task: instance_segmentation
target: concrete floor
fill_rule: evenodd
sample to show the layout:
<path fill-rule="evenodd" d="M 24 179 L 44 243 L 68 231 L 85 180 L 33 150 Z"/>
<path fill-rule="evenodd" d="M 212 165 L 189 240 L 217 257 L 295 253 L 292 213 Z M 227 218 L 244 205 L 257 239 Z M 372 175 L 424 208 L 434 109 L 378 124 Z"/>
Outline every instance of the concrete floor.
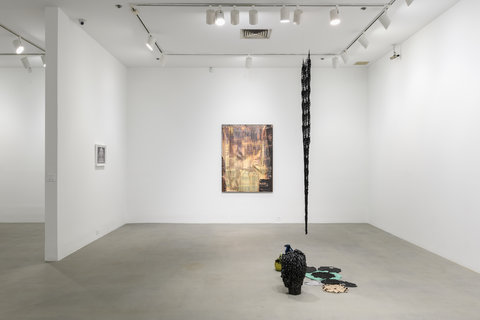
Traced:
<path fill-rule="evenodd" d="M 43 243 L 44 233 L 42 224 L 0 224 L 0 319 L 122 320 L 163 319 L 169 320 L 182 319 L 295 319 L 353 319 L 357 320 L 426 319 L 480 319 L 480 275 L 450 262 L 366 224 L 311 224 L 308 237 L 303 234 L 303 225 L 179 225 L 151 224 L 127 225 L 91 244 L 60 262 L 43 263 Z M 343 279 L 359 285 L 343 295 L 322 292 L 321 287 L 303 286 L 301 296 L 288 295 L 278 272 L 274 271 L 274 260 L 282 251 L 286 242 L 306 253 L 308 266 L 332 265 L 342 269 Z"/>

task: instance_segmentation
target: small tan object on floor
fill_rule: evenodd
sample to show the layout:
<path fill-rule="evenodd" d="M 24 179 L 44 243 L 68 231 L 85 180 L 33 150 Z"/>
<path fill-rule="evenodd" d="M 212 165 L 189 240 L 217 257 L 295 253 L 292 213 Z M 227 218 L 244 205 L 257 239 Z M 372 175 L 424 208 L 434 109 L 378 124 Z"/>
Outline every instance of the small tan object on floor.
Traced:
<path fill-rule="evenodd" d="M 344 293 L 348 292 L 348 288 L 342 285 L 332 284 L 324 284 L 322 288 L 325 292 L 334 293 Z"/>

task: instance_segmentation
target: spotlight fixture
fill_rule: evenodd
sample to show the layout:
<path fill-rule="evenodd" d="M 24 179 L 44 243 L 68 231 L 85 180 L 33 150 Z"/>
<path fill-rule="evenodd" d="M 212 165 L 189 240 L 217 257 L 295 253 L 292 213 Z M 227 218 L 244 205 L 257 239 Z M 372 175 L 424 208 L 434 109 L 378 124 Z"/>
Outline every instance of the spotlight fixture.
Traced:
<path fill-rule="evenodd" d="M 45 68 L 46 66 L 46 60 L 45 55 L 41 55 L 41 59 L 43 67 Z"/>
<path fill-rule="evenodd" d="M 249 69 L 250 68 L 252 67 L 253 59 L 249 54 L 246 58 L 245 63 L 245 67 Z"/>
<path fill-rule="evenodd" d="M 164 67 L 166 63 L 166 55 L 165 57 L 164 53 L 161 53 L 160 57 L 157 58 L 157 62 L 158 60 L 160 65 L 162 67 Z"/>
<path fill-rule="evenodd" d="M 410 4 L 415 0 L 405 0 L 405 1 L 407 5 L 408 6 L 412 5 Z"/>
<path fill-rule="evenodd" d="M 215 13 L 215 24 L 218 26 L 223 26 L 225 23 L 224 14 L 222 10 L 221 6 L 219 6 Z"/>
<path fill-rule="evenodd" d="M 256 10 L 254 5 L 252 5 L 251 9 L 249 11 L 249 24 L 252 25 L 257 25 L 258 23 L 258 11 Z"/>
<path fill-rule="evenodd" d="M 16 54 L 20 54 L 24 51 L 24 47 L 21 41 L 21 38 L 19 37 L 13 41 L 13 45 L 16 51 Z"/>
<path fill-rule="evenodd" d="M 303 12 L 299 7 L 298 5 L 297 7 L 294 11 L 294 15 L 293 22 L 294 24 L 299 25 L 301 21 L 301 16 Z"/>
<path fill-rule="evenodd" d="M 25 69 L 27 69 L 30 74 L 32 71 L 30 63 L 27 56 L 21 58 L 21 61 Z"/>
<path fill-rule="evenodd" d="M 348 55 L 346 51 L 343 51 L 340 56 L 341 56 L 342 59 L 345 64 L 348 64 L 349 59 Z"/>
<path fill-rule="evenodd" d="M 339 60 L 337 56 L 336 56 L 332 58 L 332 65 L 335 70 L 338 66 Z"/>
<path fill-rule="evenodd" d="M 385 29 L 389 29 L 388 28 L 391 22 L 391 20 L 386 11 L 379 17 L 379 20 Z"/>
<path fill-rule="evenodd" d="M 337 5 L 334 9 L 330 10 L 330 24 L 333 26 L 339 25 L 341 22 L 341 20 L 339 14 L 339 9 Z"/>
<path fill-rule="evenodd" d="M 232 10 L 230 15 L 231 17 L 231 24 L 234 25 L 238 25 L 239 23 L 239 10 L 235 7 L 237 6 L 233 6 L 233 10 Z"/>
<path fill-rule="evenodd" d="M 152 35 L 149 35 L 148 39 L 146 43 L 147 48 L 151 51 L 153 52 L 155 43 L 155 37 L 154 39 Z"/>
<path fill-rule="evenodd" d="M 283 5 L 280 11 L 280 22 L 283 23 L 289 23 L 290 21 L 290 16 L 289 18 L 290 13 L 286 6 L 284 5 Z"/>
<path fill-rule="evenodd" d="M 210 5 L 206 12 L 206 24 L 209 25 L 213 25 L 215 22 L 215 12 L 211 5 Z"/>
<path fill-rule="evenodd" d="M 368 48 L 369 43 L 368 38 L 364 35 L 366 34 L 362 34 L 359 38 L 358 40 L 362 46 L 366 49 Z"/>

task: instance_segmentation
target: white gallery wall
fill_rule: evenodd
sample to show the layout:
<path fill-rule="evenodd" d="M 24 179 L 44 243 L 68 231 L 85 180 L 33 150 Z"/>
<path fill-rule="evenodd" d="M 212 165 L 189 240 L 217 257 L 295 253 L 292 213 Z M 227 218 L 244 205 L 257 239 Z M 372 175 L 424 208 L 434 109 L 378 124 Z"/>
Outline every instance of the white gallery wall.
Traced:
<path fill-rule="evenodd" d="M 46 199 L 46 260 L 58 260 L 124 224 L 126 215 L 126 68 L 94 40 L 74 21 L 69 18 L 59 8 L 46 8 L 46 44 L 47 48 L 46 99 Z M 106 144 L 107 148 L 105 168 L 96 168 L 94 161 L 94 147 L 95 143 Z"/>
<path fill-rule="evenodd" d="M 403 44 L 401 48 L 402 59 L 392 62 L 386 56 L 369 68 L 368 80 L 369 104 L 371 191 L 371 209 L 370 222 L 382 229 L 474 270 L 480 273 L 480 234 L 478 230 L 480 223 L 480 99 L 480 62 L 478 58 L 480 21 L 476 16 L 480 10 L 480 1 L 463 0 Z"/>
<path fill-rule="evenodd" d="M 43 193 L 46 192 L 46 260 L 58 260 L 127 222 L 212 223 L 302 223 L 304 217 L 302 136 L 301 131 L 300 68 L 238 69 L 213 69 L 125 68 L 58 8 L 47 8 L 47 70 L 45 83 L 43 69 L 35 69 L 31 75 L 23 69 L 1 69 L 0 78 L 0 203 L 0 222 L 20 222 L 43 221 Z M 480 11 L 479 1 L 463 0 L 400 46 L 401 59 L 390 61 L 389 54 L 367 68 L 312 68 L 312 133 L 310 179 L 310 222 L 367 222 L 480 273 L 479 233 L 480 191 L 480 93 L 478 89 L 480 64 L 476 57 L 480 44 L 474 30 L 480 30 L 480 24 L 474 13 Z M 221 192 L 221 124 L 272 124 L 274 133 L 274 193 L 227 194 Z M 104 169 L 94 166 L 94 143 L 107 144 L 107 163 Z"/>
<path fill-rule="evenodd" d="M 44 150 L 45 92 L 44 79 L 45 73 L 43 68 L 34 68 L 32 73 L 28 73 L 24 68 L 0 68 L 0 187 L 0 222 L 44 222 Z"/>
<path fill-rule="evenodd" d="M 273 223 L 304 222 L 303 177 L 303 147 L 302 143 L 300 66 L 296 69 L 214 69 L 212 73 L 205 69 L 132 68 L 128 72 L 128 222 L 231 223 Z M 367 69 L 314 69 L 312 71 L 312 131 L 310 189 L 310 222 L 365 222 L 368 214 L 367 157 Z M 221 124 L 273 124 L 273 161 L 274 179 L 273 193 L 247 194 L 221 193 Z"/>

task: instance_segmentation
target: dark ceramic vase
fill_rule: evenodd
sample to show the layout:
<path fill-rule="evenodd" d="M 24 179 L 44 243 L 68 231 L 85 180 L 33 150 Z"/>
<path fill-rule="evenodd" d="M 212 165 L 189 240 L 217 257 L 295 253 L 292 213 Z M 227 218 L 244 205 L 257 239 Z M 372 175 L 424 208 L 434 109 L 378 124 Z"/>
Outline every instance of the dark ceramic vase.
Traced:
<path fill-rule="evenodd" d="M 285 286 L 289 289 L 288 293 L 293 295 L 297 295 L 301 294 L 301 286 L 302 286 L 306 271 L 306 258 L 304 254 L 299 250 L 295 249 L 294 251 L 290 251 L 282 256 L 282 267 L 281 276 Z"/>

